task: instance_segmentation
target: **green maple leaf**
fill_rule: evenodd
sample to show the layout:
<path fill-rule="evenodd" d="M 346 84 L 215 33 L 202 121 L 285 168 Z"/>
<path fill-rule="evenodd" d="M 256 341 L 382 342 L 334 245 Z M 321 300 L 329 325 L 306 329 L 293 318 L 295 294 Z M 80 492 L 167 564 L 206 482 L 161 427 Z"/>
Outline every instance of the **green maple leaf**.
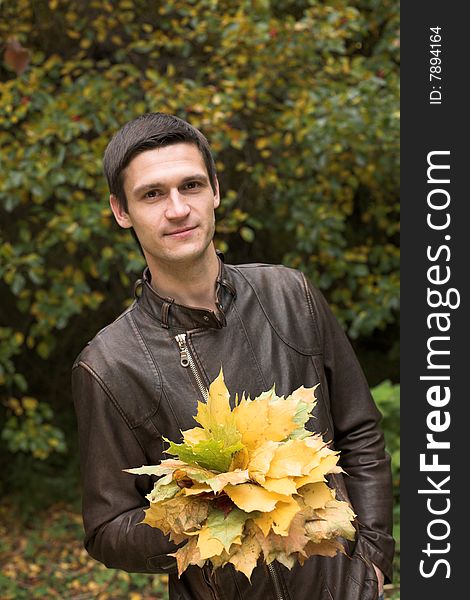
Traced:
<path fill-rule="evenodd" d="M 158 502 L 172 498 L 179 492 L 182 491 L 176 481 L 164 482 L 163 478 L 156 483 L 151 493 L 146 496 L 150 502 Z"/>
<path fill-rule="evenodd" d="M 195 445 L 190 447 L 185 444 L 179 444 L 169 441 L 170 446 L 167 452 L 176 455 L 181 460 L 190 464 L 196 464 L 206 469 L 222 473 L 227 472 L 230 468 L 231 461 L 234 454 L 244 446 L 240 440 L 233 442 L 222 437 L 215 439 L 204 440 Z"/>
<path fill-rule="evenodd" d="M 233 543 L 241 543 L 242 532 L 246 521 L 249 517 L 247 513 L 235 507 L 225 515 L 223 511 L 215 509 L 210 509 L 207 520 L 207 525 L 210 530 L 211 535 L 222 543 L 226 551 L 229 551 L 230 547 Z"/>

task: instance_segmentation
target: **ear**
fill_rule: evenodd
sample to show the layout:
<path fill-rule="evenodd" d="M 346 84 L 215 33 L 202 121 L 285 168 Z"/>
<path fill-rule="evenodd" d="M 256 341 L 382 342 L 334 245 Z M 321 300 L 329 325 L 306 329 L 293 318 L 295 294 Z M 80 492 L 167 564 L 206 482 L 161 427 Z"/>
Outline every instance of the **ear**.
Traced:
<path fill-rule="evenodd" d="M 111 194 L 109 200 L 111 209 L 116 220 L 119 225 L 123 228 L 128 228 L 132 227 L 132 223 L 128 214 L 121 205 L 117 197 L 113 194 Z"/>
<path fill-rule="evenodd" d="M 219 183 L 217 178 L 215 182 L 216 184 L 216 192 L 214 195 L 214 209 L 218 207 L 220 204 L 220 196 Z"/>

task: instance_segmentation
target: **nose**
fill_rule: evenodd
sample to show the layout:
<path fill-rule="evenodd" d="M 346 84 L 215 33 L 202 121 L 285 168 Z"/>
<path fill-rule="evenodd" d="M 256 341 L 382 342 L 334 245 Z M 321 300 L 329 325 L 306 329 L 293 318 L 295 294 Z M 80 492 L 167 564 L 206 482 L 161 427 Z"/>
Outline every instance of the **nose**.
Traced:
<path fill-rule="evenodd" d="M 167 207 L 165 213 L 166 218 L 170 220 L 175 220 L 182 219 L 189 215 L 191 209 L 189 205 L 187 204 L 183 195 L 181 195 L 178 189 L 171 189 L 168 198 L 168 202 Z"/>

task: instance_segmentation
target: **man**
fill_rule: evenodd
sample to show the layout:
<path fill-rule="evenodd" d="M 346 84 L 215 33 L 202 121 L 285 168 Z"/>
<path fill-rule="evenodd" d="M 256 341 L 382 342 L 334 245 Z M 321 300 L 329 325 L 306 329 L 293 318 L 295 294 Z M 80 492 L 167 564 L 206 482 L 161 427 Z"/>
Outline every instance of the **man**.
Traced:
<path fill-rule="evenodd" d="M 87 552 L 107 566 L 132 572 L 169 573 L 170 598 L 190 600 L 232 599 L 267 600 L 376 600 L 382 592 L 383 574 L 390 581 L 393 544 L 391 534 L 391 480 L 389 462 L 378 425 L 380 416 L 348 341 L 317 290 L 297 271 L 276 265 L 225 265 L 213 246 L 214 211 L 221 201 L 214 162 L 205 136 L 181 119 L 161 113 L 148 113 L 128 123 L 113 137 L 105 152 L 104 167 L 110 190 L 110 205 L 119 226 L 133 229 L 148 263 L 136 302 L 114 322 L 99 333 L 78 356 L 73 368 L 73 391 L 78 423 L 83 484 L 83 511 Z M 204 399 L 221 366 L 230 393 L 246 391 L 252 398 L 276 384 L 276 393 L 287 395 L 300 386 L 311 387 L 318 383 L 317 402 L 310 424 L 341 452 L 341 464 L 347 475 L 330 478 L 339 499 L 349 499 L 357 516 L 359 534 L 343 556 L 313 557 L 290 571 L 275 562 L 272 569 L 260 564 L 249 580 L 229 565 L 212 573 L 210 568 L 189 567 L 178 580 L 174 558 L 168 556 L 176 549 L 159 530 L 141 524 L 146 498 L 154 483 L 148 478 L 126 474 L 122 469 L 156 463 L 165 458 L 163 436 L 178 442 L 182 430 L 193 428 L 197 401 Z"/>

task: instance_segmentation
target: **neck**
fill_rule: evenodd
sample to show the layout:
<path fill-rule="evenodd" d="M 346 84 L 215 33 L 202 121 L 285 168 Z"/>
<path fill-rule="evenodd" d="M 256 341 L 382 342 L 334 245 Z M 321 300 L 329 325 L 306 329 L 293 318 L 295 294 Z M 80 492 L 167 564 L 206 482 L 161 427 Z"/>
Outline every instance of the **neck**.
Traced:
<path fill-rule="evenodd" d="M 174 298 L 176 303 L 216 311 L 215 285 L 219 269 L 219 260 L 212 245 L 210 250 L 205 258 L 189 265 L 184 263 L 180 265 L 172 264 L 170 269 L 161 264 L 157 266 L 148 263 L 152 279 L 151 284 L 153 288 L 159 295 Z"/>

